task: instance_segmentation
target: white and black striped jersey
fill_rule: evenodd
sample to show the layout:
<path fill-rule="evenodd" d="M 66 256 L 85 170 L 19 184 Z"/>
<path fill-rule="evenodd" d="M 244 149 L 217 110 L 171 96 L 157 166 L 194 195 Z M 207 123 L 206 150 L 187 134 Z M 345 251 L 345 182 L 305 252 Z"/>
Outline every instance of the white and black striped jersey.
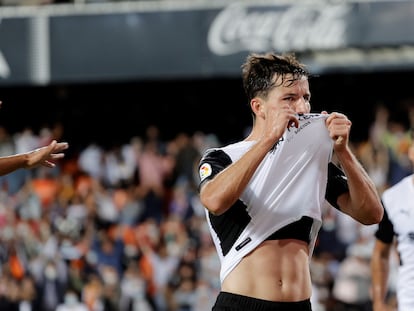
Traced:
<path fill-rule="evenodd" d="M 398 273 L 396 287 L 396 291 L 399 311 L 410 311 L 414 310 L 414 221 L 414 186 L 413 182 L 414 174 L 404 178 L 398 183 L 384 191 L 382 195 L 382 200 L 385 211 L 384 216 L 378 227 L 376 234 L 376 238 L 387 244 L 393 243 L 394 237 L 397 239 L 397 249 L 399 256 L 400 263 L 398 267 Z"/>
<path fill-rule="evenodd" d="M 206 211 L 211 234 L 221 261 L 220 278 L 222 282 L 229 272 L 239 263 L 241 259 L 279 229 L 298 221 L 305 215 L 313 220 L 312 227 L 308 233 L 311 254 L 322 219 L 322 208 L 327 199 L 336 208 L 336 198 L 342 193 L 348 190 L 345 176 L 339 169 L 330 162 L 332 154 L 333 141 L 329 136 L 325 123 L 327 115 L 317 114 L 307 114 L 299 116 L 299 128 L 292 127 L 286 130 L 283 136 L 267 154 L 255 172 L 239 200 L 222 215 L 216 216 Z M 236 161 L 254 145 L 255 141 L 243 141 L 223 147 L 207 150 L 199 163 L 200 188 L 204 182 L 211 179 L 232 163 Z M 328 183 L 328 175 L 332 177 Z"/>

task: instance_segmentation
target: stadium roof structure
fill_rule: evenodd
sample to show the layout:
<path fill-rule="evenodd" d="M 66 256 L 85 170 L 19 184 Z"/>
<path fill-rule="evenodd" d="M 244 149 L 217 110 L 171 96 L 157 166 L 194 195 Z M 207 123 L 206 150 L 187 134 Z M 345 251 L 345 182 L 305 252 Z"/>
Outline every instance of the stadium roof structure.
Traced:
<path fill-rule="evenodd" d="M 99 2 L 95 0 L 74 0 L 74 3 L 27 6 L 4 6 L 0 8 L 0 85 L 45 85 L 57 83 L 194 78 L 239 77 L 240 65 L 249 52 L 296 52 L 314 73 L 318 74 L 348 72 L 403 71 L 414 70 L 414 1 L 367 1 L 321 1 L 313 0 L 291 1 L 274 0 L 238 1 L 213 0 L 207 1 L 185 0 Z"/>

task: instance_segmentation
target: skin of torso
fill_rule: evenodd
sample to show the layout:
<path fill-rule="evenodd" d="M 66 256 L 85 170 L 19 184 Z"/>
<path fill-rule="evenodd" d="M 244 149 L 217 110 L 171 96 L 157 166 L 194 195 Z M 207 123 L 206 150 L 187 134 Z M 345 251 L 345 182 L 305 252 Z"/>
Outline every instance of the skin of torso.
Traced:
<path fill-rule="evenodd" d="M 234 270 L 226 277 L 222 284 L 222 291 L 273 301 L 300 301 L 310 298 L 312 287 L 309 266 L 309 251 L 307 243 L 298 240 L 290 239 L 285 239 L 281 240 L 269 240 L 265 241 L 248 255 L 244 257 Z"/>

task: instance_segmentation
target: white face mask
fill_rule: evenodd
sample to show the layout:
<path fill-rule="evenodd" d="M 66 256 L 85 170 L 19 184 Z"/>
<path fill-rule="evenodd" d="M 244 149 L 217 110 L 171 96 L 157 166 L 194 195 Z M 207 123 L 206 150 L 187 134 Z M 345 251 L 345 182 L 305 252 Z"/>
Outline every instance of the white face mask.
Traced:
<path fill-rule="evenodd" d="M 64 300 L 65 304 L 69 306 L 72 306 L 77 304 L 78 300 L 77 296 L 75 294 L 69 293 L 65 295 Z"/>
<path fill-rule="evenodd" d="M 50 265 L 46 267 L 44 273 L 45 273 L 45 277 L 49 280 L 55 280 L 57 276 L 57 272 L 55 267 Z"/>
<path fill-rule="evenodd" d="M 105 283 L 109 285 L 114 285 L 118 283 L 118 277 L 116 273 L 116 272 L 108 270 L 104 270 L 102 273 L 102 277 L 104 282 Z"/>

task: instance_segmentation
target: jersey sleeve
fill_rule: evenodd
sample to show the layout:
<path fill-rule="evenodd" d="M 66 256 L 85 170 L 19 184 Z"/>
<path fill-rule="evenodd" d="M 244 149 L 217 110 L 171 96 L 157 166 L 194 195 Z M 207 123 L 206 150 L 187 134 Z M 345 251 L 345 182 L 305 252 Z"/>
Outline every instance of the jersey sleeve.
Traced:
<path fill-rule="evenodd" d="M 378 229 L 375 233 L 375 237 L 382 242 L 387 244 L 391 244 L 395 235 L 395 234 L 392 222 L 391 222 L 385 209 L 384 210 L 384 215 L 382 219 L 378 225 Z"/>
<path fill-rule="evenodd" d="M 200 181 L 198 189 L 200 190 L 202 185 L 207 181 L 210 180 L 221 171 L 231 164 L 232 162 L 231 158 L 222 150 L 218 149 L 207 150 L 201 159 L 199 163 L 199 173 Z"/>
<path fill-rule="evenodd" d="M 328 202 L 334 207 L 339 210 L 340 209 L 337 203 L 337 199 L 340 195 L 344 193 L 349 192 L 349 188 L 347 183 L 347 179 L 344 172 L 334 164 L 331 161 L 328 165 L 328 176 L 327 187 L 325 197 Z"/>

